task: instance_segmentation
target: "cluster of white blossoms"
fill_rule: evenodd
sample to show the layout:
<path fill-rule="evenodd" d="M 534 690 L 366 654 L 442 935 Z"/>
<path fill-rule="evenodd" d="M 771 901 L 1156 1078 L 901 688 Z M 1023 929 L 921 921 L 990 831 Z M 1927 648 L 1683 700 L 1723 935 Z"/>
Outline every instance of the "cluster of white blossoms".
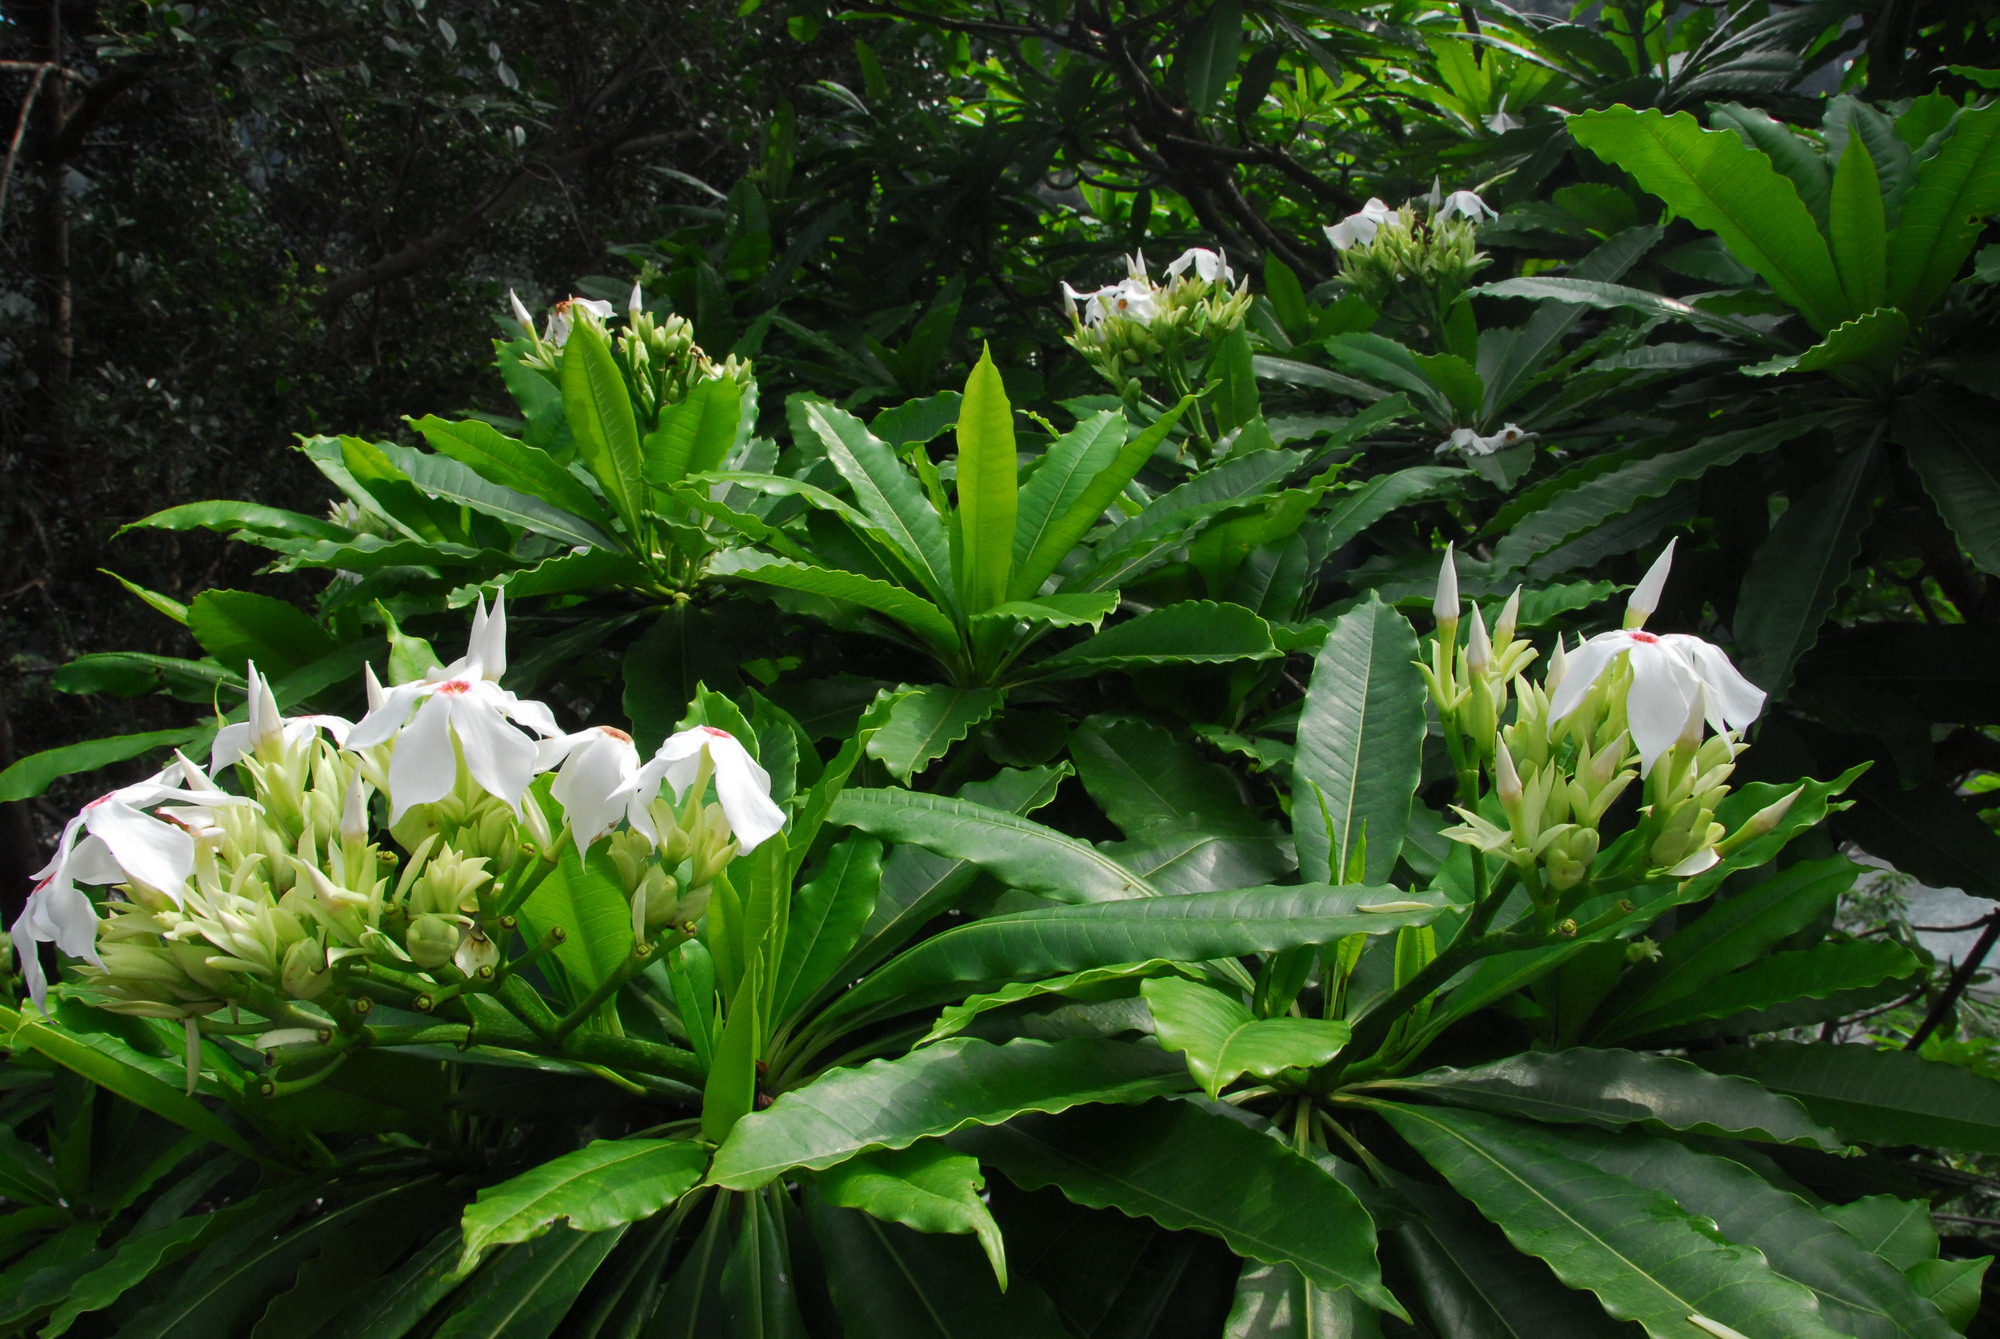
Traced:
<path fill-rule="evenodd" d="M 1614 883 L 1690 877 L 1712 867 L 1733 847 L 1776 824 L 1791 797 L 1752 818 L 1733 835 L 1715 817 L 1746 730 L 1762 710 L 1765 695 L 1739 673 L 1722 650 L 1696 635 L 1644 631 L 1668 577 L 1674 545 L 1670 543 L 1630 595 L 1624 628 L 1596 635 L 1569 649 L 1559 641 L 1539 684 L 1525 673 L 1538 654 L 1513 634 L 1520 592 L 1511 597 L 1489 635 L 1479 609 L 1472 608 L 1465 645 L 1458 646 L 1461 608 L 1452 553 L 1447 550 L 1434 603 L 1439 628 L 1428 663 L 1422 665 L 1461 776 L 1460 825 L 1445 834 L 1500 858 L 1520 870 L 1541 903 L 1550 906 L 1589 876 Z M 1635 780 L 1646 788 L 1633 835 L 1608 869 L 1600 859 L 1601 821 Z M 1471 782 L 1482 768 L 1492 776 L 1498 818 L 1477 811 Z M 1511 697 L 1514 719 L 1504 722 Z"/>
<path fill-rule="evenodd" d="M 490 612 L 481 600 L 465 656 L 414 681 L 383 689 L 368 672 L 369 711 L 357 724 L 326 716 L 282 717 L 269 684 L 250 666 L 247 719 L 217 732 L 207 768 L 182 755 L 158 775 L 93 800 L 68 825 L 11 933 L 15 956 L 37 1004 L 46 1007 L 47 985 L 37 946 L 47 942 L 83 964 L 80 975 L 106 1008 L 147 1016 L 192 1019 L 235 1005 L 274 1019 L 293 1001 L 338 997 L 342 972 L 422 972 L 439 982 L 491 977 L 499 956 L 494 935 L 552 871 L 569 842 L 582 851 L 609 837 L 640 937 L 693 921 L 706 901 L 707 886 L 735 857 L 771 838 L 786 822 L 764 770 L 729 732 L 701 725 L 674 734 L 645 762 L 627 733 L 603 726 L 563 735 L 547 706 L 510 694 L 497 682 L 506 665 L 504 602 L 497 596 Z M 378 794 L 386 804 L 387 824 L 371 821 Z M 233 772 L 240 794 L 219 783 Z M 545 788 L 535 778 L 561 768 Z"/>
<path fill-rule="evenodd" d="M 1115 283 L 1083 293 L 1065 282 L 1062 292 L 1074 326 L 1068 342 L 1118 385 L 1141 363 L 1164 354 L 1170 359 L 1190 340 L 1222 334 L 1242 324 L 1251 303 L 1247 280 L 1235 275 L 1222 252 L 1190 247 L 1166 267 L 1166 283 L 1156 283 L 1150 276 L 1143 252 L 1127 257 L 1127 275 Z"/>

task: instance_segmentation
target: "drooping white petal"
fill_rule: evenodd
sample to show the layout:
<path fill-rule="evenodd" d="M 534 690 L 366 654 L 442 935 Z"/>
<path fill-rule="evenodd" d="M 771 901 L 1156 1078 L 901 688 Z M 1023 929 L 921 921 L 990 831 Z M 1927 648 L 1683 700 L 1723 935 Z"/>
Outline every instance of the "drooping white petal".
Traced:
<path fill-rule="evenodd" d="M 480 787 L 518 812 L 521 797 L 535 776 L 536 749 L 534 743 L 509 724 L 497 700 L 498 687 L 482 681 L 465 693 L 436 695 L 447 700 L 451 729 L 459 744 L 469 774 Z"/>
<path fill-rule="evenodd" d="M 1564 657 L 1560 681 L 1552 692 L 1549 710 L 1550 721 L 1559 721 L 1578 708 L 1599 676 L 1631 643 L 1624 633 L 1608 632 L 1590 638 Z"/>
<path fill-rule="evenodd" d="M 1691 676 L 1684 673 L 1684 663 L 1671 651 L 1654 642 L 1628 641 L 1628 655 L 1632 669 L 1632 682 L 1627 701 L 1627 717 L 1633 742 L 1641 758 L 1641 775 L 1649 774 L 1654 762 L 1675 744 L 1687 719 L 1692 701 Z"/>
<path fill-rule="evenodd" d="M 194 848 L 192 836 L 180 827 L 151 816 L 113 797 L 85 809 L 85 825 L 91 835 L 102 841 L 120 867 L 134 880 L 170 894 L 179 889 L 193 872 Z"/>
<path fill-rule="evenodd" d="M 1766 695 L 1738 671 L 1721 649 L 1700 638 L 1685 634 L 1665 634 L 1660 640 L 1685 659 L 1706 689 L 1709 725 L 1719 734 L 1727 729 L 1744 730 L 1757 719 L 1766 700 Z"/>
<path fill-rule="evenodd" d="M 412 721 L 398 734 L 390 760 L 389 780 L 392 803 L 391 824 L 397 822 L 412 805 L 434 802 L 450 793 L 456 780 L 457 762 L 452 746 L 448 703 L 444 695 L 433 694 L 425 698 Z M 358 738 L 369 724 L 365 719 L 354 734 Z"/>
<path fill-rule="evenodd" d="M 1498 217 L 1497 213 L 1483 202 L 1477 194 L 1469 190 L 1458 190 L 1448 194 L 1436 212 L 1436 217 L 1442 221 L 1456 215 L 1475 222 L 1483 218 L 1489 219 Z"/>
<path fill-rule="evenodd" d="M 770 798 L 770 775 L 751 757 L 739 740 L 725 732 L 713 731 L 706 747 L 714 764 L 717 797 L 740 849 L 747 853 L 783 828 L 785 818 L 783 810 Z"/>
<path fill-rule="evenodd" d="M 502 692 L 496 695 L 502 713 L 544 737 L 556 736 L 562 733 L 549 707 L 538 700 L 518 698 L 511 693 Z"/>
<path fill-rule="evenodd" d="M 429 694 L 434 685 L 414 681 L 384 690 L 382 703 L 370 711 L 348 734 L 346 746 L 357 749 L 368 748 L 385 742 L 396 735 L 408 720 L 411 706 Z"/>
<path fill-rule="evenodd" d="M 565 762 L 550 791 L 566 814 L 579 847 L 587 847 L 612 829 L 627 810 L 628 789 L 640 767 L 637 749 L 624 731 L 597 727 L 541 745 L 541 757 L 547 757 L 552 744 L 570 744 Z"/>

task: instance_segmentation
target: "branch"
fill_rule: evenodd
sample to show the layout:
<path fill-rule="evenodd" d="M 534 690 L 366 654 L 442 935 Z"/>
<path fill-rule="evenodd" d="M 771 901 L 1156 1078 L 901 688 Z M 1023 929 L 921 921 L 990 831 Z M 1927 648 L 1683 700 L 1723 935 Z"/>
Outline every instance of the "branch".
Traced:
<path fill-rule="evenodd" d="M 321 315 L 329 315 L 358 293 L 422 270 L 453 247 L 467 241 L 485 225 L 516 207 L 541 181 L 558 177 L 599 158 L 614 158 L 694 138 L 695 130 L 679 130 L 599 143 L 561 154 L 540 158 L 522 167 L 494 192 L 429 235 L 408 244 L 392 254 L 332 281 L 317 302 Z"/>

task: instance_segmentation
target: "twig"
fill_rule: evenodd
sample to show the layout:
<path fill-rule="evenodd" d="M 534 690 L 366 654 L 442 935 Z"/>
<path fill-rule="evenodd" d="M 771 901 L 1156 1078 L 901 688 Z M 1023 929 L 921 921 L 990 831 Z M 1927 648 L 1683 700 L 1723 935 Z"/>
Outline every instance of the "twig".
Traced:
<path fill-rule="evenodd" d="M 1923 1021 L 1903 1048 L 1907 1051 L 1917 1049 L 1937 1028 L 1954 1007 L 1996 943 L 2000 941 L 2000 910 L 1985 918 L 1985 929 L 1964 961 L 1957 966 L 1945 990 L 1928 1011 Z"/>
<path fill-rule="evenodd" d="M 33 106 L 49 73 L 59 67 L 53 62 L 41 62 L 33 66 L 35 72 L 23 101 L 0 174 L 0 225 L 4 225 L 4 210 L 8 189 Z M 28 68 L 27 63 L 7 62 L 9 66 Z"/>

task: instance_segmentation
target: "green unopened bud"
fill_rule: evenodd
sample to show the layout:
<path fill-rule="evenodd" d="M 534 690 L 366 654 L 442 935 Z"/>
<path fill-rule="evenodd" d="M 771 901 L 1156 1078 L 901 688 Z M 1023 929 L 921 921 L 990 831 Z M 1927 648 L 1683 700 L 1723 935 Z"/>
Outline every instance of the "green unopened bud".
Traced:
<path fill-rule="evenodd" d="M 1493 636 L 1496 649 L 1503 650 L 1514 641 L 1519 615 L 1522 589 L 1518 584 L 1503 606 L 1494 626 Z"/>
<path fill-rule="evenodd" d="M 1483 678 L 1491 667 L 1493 656 L 1492 645 L 1487 633 L 1481 613 L 1475 604 L 1471 613 L 1471 626 L 1466 653 L 1466 664 L 1469 674 L 1476 678 Z"/>
<path fill-rule="evenodd" d="M 691 888 L 675 907 L 672 916 L 673 922 L 684 926 L 695 925 L 704 916 L 712 894 L 712 884 L 702 883 Z"/>
<path fill-rule="evenodd" d="M 1583 880 L 1598 852 L 1600 837 L 1595 828 L 1577 827 L 1566 832 L 1551 842 L 1544 855 L 1548 887 L 1557 892 L 1569 891 Z"/>
<path fill-rule="evenodd" d="M 288 997 L 305 1000 L 315 1000 L 324 994 L 332 979 L 324 942 L 309 937 L 296 942 L 285 952 L 280 971 L 280 986 Z"/>
<path fill-rule="evenodd" d="M 418 966 L 427 970 L 433 970 L 452 960 L 458 949 L 461 935 L 456 923 L 442 914 L 426 913 L 412 918 L 405 936 L 405 949 Z"/>
<path fill-rule="evenodd" d="M 1720 844 L 1720 851 L 1726 855 L 1746 844 L 1776 829 L 1805 789 L 1802 783 L 1778 800 L 1756 812 L 1734 833 Z"/>
<path fill-rule="evenodd" d="M 1441 565 L 1433 601 L 1433 611 L 1437 626 L 1438 640 L 1448 645 L 1454 642 L 1462 611 L 1454 557 L 1454 546 L 1448 543 Z"/>
<path fill-rule="evenodd" d="M 485 857 L 469 857 L 456 850 L 447 847 L 436 851 L 410 889 L 409 906 L 413 914 L 458 912 L 463 908 L 477 906 L 479 892 L 490 880 Z"/>
<path fill-rule="evenodd" d="M 691 918 L 680 914 L 680 885 L 676 879 L 656 866 L 651 869 L 634 897 L 635 920 L 648 938 L 670 925 L 680 923 Z"/>

